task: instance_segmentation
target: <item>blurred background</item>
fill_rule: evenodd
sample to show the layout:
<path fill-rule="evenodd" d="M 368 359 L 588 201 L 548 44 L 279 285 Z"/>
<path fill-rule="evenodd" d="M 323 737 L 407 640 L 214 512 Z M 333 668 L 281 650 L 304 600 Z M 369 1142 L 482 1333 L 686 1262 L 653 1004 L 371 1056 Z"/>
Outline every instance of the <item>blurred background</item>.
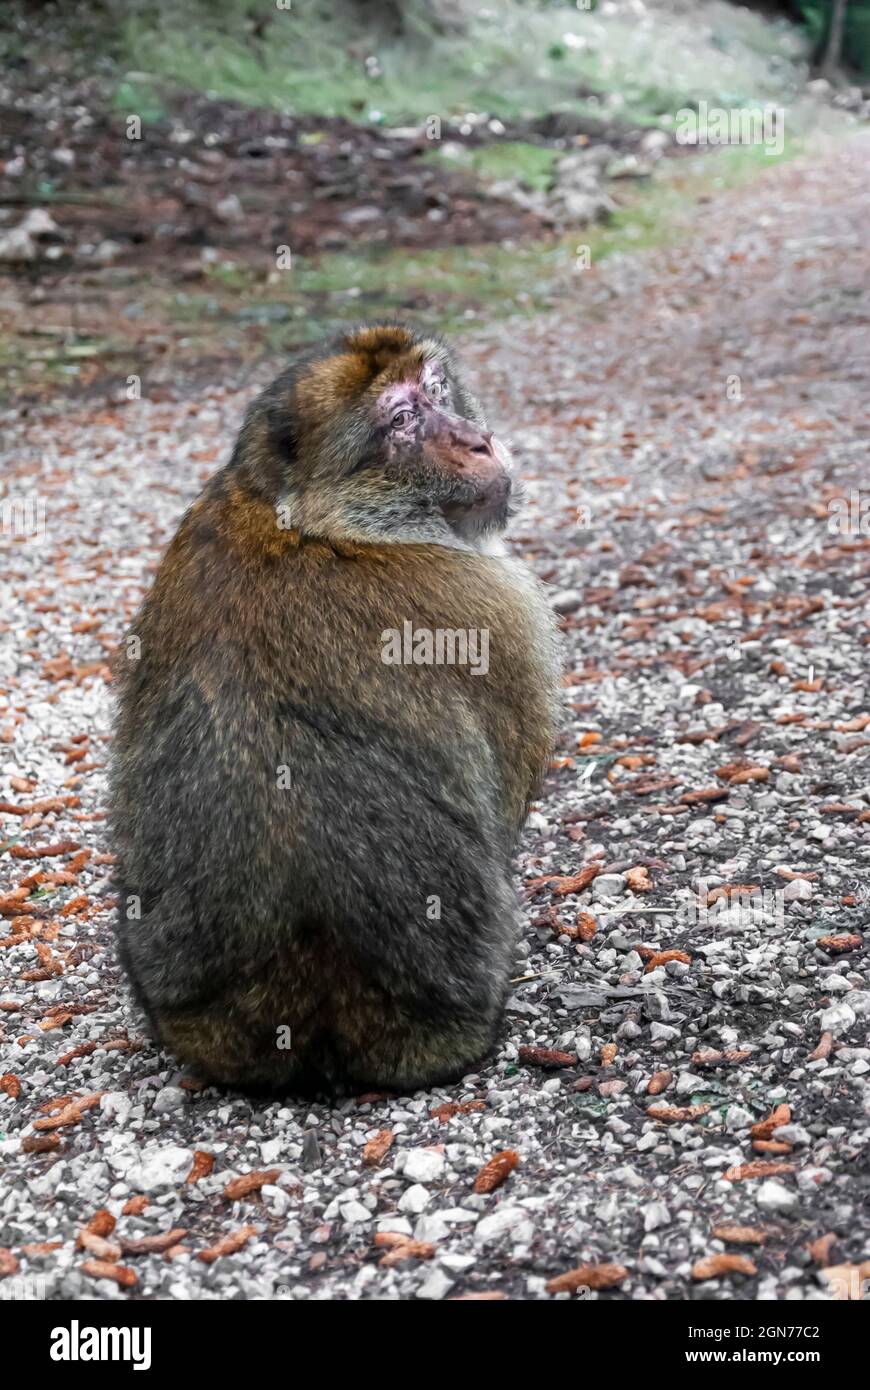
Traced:
<path fill-rule="evenodd" d="M 555 303 L 584 268 L 604 257 L 675 241 L 680 223 L 723 182 L 745 180 L 821 138 L 835 144 L 870 113 L 870 0 L 808 0 L 748 5 L 716 0 L 389 0 L 178 0 L 71 4 L 7 0 L 0 25 L 0 371 L 12 399 L 39 397 L 66 388 L 121 398 L 133 373 L 155 393 L 223 371 L 241 384 L 247 372 L 349 319 L 400 314 L 455 333 L 470 325 L 533 314 Z M 710 109 L 760 110 L 782 110 L 785 136 L 775 149 L 756 143 L 703 143 Z M 680 138 L 685 111 L 698 113 L 698 139 Z"/>

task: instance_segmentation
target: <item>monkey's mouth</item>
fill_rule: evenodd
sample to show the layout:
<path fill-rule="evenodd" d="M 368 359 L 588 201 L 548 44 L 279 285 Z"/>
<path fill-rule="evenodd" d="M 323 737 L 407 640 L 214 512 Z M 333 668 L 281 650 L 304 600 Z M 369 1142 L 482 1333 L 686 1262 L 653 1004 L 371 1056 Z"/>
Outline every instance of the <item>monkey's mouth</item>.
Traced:
<path fill-rule="evenodd" d="M 443 508 L 445 518 L 450 526 L 463 528 L 469 526 L 476 530 L 505 527 L 512 513 L 510 504 L 513 482 L 508 474 L 504 473 L 482 485 L 469 480 L 463 482 Z"/>

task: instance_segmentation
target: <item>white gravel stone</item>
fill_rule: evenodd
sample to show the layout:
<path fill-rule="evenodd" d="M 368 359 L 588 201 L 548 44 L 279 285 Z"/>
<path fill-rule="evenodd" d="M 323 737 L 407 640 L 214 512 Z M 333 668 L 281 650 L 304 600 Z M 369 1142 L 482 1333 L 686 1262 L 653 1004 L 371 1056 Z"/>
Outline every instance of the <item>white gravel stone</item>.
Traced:
<path fill-rule="evenodd" d="M 445 1156 L 429 1149 L 418 1148 L 409 1150 L 405 1158 L 402 1171 L 405 1178 L 412 1182 L 424 1184 L 435 1181 L 442 1177 L 445 1170 Z"/>
<path fill-rule="evenodd" d="M 366 1223 L 372 1219 L 372 1213 L 364 1206 L 360 1202 L 352 1201 L 341 1206 L 340 1211 L 342 1219 L 346 1224 L 351 1225 Z"/>
<path fill-rule="evenodd" d="M 601 874 L 592 881 L 592 896 L 594 901 L 601 901 L 617 897 L 627 892 L 627 886 L 622 876 L 615 874 Z"/>
<path fill-rule="evenodd" d="M 786 883 L 782 891 L 784 900 L 788 902 L 799 901 L 811 901 L 814 895 L 813 884 L 805 879 L 795 879 Z"/>
<path fill-rule="evenodd" d="M 649 1233 L 669 1224 L 671 1220 L 671 1214 L 665 1202 L 656 1201 L 648 1204 L 643 1211 L 644 1230 Z"/>
<path fill-rule="evenodd" d="M 653 1041 L 672 1041 L 678 1038 L 680 1035 L 679 1029 L 666 1023 L 658 1021 L 653 1021 L 650 1026 L 650 1035 Z"/>
<path fill-rule="evenodd" d="M 153 1101 L 151 1109 L 153 1114 L 168 1114 L 184 1106 L 187 1102 L 187 1095 L 181 1088 L 173 1086 L 167 1086 L 158 1091 Z"/>
<path fill-rule="evenodd" d="M 400 1211 L 413 1215 L 418 1215 L 427 1207 L 431 1199 L 431 1195 L 423 1185 L 415 1184 L 406 1190 L 400 1199 L 398 1204 Z"/>
<path fill-rule="evenodd" d="M 767 1179 L 760 1186 L 756 1194 L 756 1203 L 762 1210 L 772 1212 L 786 1212 L 793 1208 L 798 1200 L 797 1194 L 773 1179 Z"/>
<path fill-rule="evenodd" d="M 676 1083 L 675 1090 L 677 1096 L 684 1096 L 696 1092 L 705 1090 L 707 1086 L 705 1079 L 698 1075 L 687 1072 L 679 1073 Z"/>
<path fill-rule="evenodd" d="M 134 1193 L 153 1194 L 174 1189 L 185 1179 L 193 1163 L 193 1150 L 173 1145 L 150 1144 L 145 1146 L 124 1170 L 126 1180 Z"/>
<path fill-rule="evenodd" d="M 428 1273 L 423 1282 L 416 1291 L 416 1298 L 436 1301 L 444 1299 L 453 1287 L 454 1282 L 440 1267 L 436 1266 Z"/>
<path fill-rule="evenodd" d="M 852 1008 L 846 1002 L 840 1002 L 824 1010 L 820 1014 L 820 1024 L 822 1031 L 828 1031 L 836 1036 L 848 1030 L 856 1021 L 856 1015 Z"/>
<path fill-rule="evenodd" d="M 476 1243 L 484 1245 L 509 1234 L 514 1243 L 524 1243 L 532 1239 L 534 1232 L 534 1227 L 527 1214 L 523 1209 L 512 1205 L 503 1204 L 492 1213 L 480 1219 L 475 1229 L 474 1238 Z"/>

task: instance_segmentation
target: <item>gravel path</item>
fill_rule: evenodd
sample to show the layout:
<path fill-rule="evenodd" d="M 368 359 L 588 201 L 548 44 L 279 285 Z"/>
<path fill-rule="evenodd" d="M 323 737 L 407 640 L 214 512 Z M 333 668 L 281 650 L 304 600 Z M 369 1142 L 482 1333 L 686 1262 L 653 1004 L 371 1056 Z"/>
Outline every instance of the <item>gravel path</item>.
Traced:
<path fill-rule="evenodd" d="M 355 1098 L 337 1107 L 258 1101 L 201 1088 L 145 1040 L 120 983 L 110 936 L 111 892 L 103 813 L 111 700 L 106 662 L 185 506 L 227 451 L 249 390 L 90 408 L 59 403 L 53 413 L 4 419 L 5 477 L 44 502 L 45 537 L 3 542 L 0 679 L 0 1049 L 0 1278 L 48 1298 L 564 1298 L 573 1281 L 597 1299 L 820 1299 L 870 1257 L 870 987 L 867 976 L 870 804 L 868 372 L 870 368 L 870 139 L 860 138 L 832 160 L 803 159 L 704 205 L 702 233 L 689 245 L 579 274 L 562 310 L 545 320 L 492 328 L 465 343 L 465 356 L 498 423 L 510 422 L 531 497 L 516 543 L 553 588 L 567 636 L 563 742 L 518 858 L 529 923 L 503 1043 L 497 1056 L 458 1086 L 416 1096 Z M 516 1154 L 494 1165 L 493 1191 L 475 1191 L 478 1171 L 498 1153 Z"/>

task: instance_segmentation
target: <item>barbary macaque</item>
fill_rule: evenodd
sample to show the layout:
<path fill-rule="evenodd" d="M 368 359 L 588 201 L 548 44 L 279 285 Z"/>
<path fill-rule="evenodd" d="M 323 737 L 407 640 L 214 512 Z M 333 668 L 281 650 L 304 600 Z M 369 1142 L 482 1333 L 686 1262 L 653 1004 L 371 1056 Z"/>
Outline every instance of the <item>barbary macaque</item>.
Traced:
<path fill-rule="evenodd" d="M 154 1035 L 205 1080 L 301 1092 L 388 1088 L 404 1092 L 463 1076 L 491 1051 L 500 1024 L 520 927 L 509 859 L 551 750 L 556 647 L 553 620 L 536 580 L 496 542 L 512 510 L 511 463 L 442 343 L 393 324 L 362 327 L 298 358 L 249 407 L 231 459 L 208 483 L 182 520 L 131 630 L 138 659 L 119 659 L 119 704 L 112 774 L 112 819 L 118 862 L 120 956 Z"/>

